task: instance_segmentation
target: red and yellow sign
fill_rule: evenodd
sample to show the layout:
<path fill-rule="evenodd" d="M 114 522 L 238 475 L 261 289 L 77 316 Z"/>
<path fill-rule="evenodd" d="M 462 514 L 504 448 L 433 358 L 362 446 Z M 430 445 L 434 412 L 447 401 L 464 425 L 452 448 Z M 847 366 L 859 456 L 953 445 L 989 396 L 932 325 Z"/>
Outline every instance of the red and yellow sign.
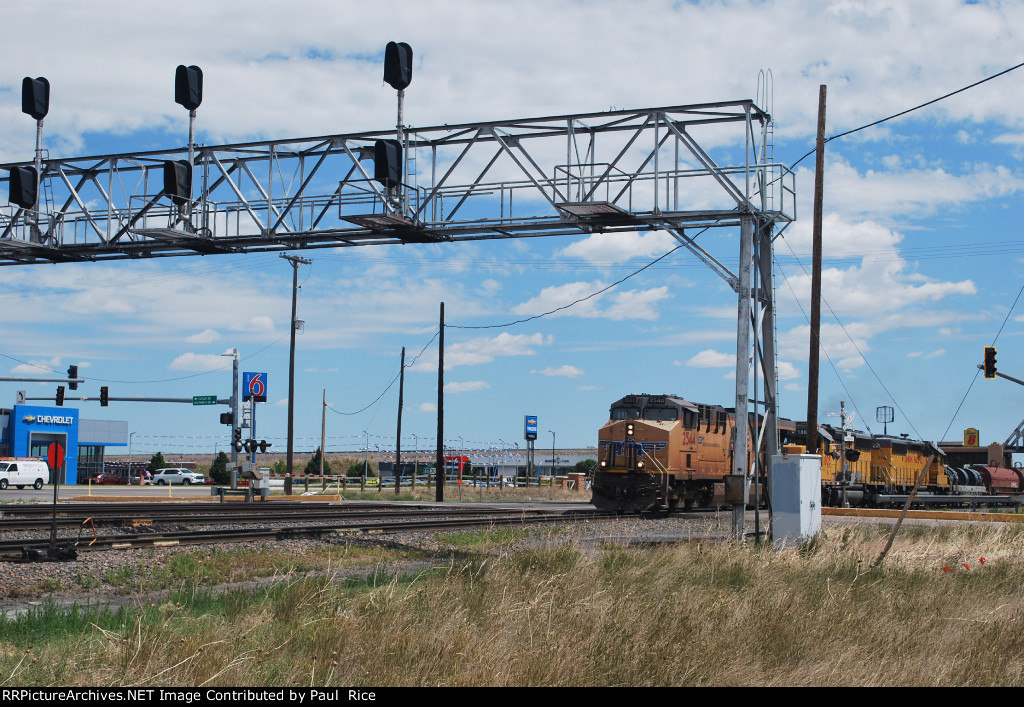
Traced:
<path fill-rule="evenodd" d="M 964 430 L 964 446 L 973 447 L 979 447 L 979 431 L 974 428 L 968 428 Z"/>

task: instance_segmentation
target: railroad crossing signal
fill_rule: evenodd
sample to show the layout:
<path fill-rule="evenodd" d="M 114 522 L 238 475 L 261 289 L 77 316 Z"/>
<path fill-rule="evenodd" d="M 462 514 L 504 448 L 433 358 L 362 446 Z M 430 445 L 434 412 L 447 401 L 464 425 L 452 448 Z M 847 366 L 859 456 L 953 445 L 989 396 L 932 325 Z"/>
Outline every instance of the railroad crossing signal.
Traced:
<path fill-rule="evenodd" d="M 987 379 L 992 379 L 996 378 L 996 348 L 993 346 L 987 346 L 984 350 L 984 377 Z"/>
<path fill-rule="evenodd" d="M 257 451 L 265 453 L 272 444 L 264 440 L 247 439 L 244 443 L 244 451 L 247 453 L 251 453 Z"/>

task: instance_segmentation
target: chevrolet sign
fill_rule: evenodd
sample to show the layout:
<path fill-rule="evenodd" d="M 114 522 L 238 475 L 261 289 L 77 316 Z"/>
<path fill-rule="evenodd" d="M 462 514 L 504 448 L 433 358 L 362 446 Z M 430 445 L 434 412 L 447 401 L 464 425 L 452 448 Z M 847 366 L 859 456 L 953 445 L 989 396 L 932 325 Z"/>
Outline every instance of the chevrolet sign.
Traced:
<path fill-rule="evenodd" d="M 34 423 L 60 425 L 70 425 L 74 423 L 74 418 L 70 416 L 62 416 L 40 415 L 41 416 L 26 415 L 22 421 L 30 424 Z"/>

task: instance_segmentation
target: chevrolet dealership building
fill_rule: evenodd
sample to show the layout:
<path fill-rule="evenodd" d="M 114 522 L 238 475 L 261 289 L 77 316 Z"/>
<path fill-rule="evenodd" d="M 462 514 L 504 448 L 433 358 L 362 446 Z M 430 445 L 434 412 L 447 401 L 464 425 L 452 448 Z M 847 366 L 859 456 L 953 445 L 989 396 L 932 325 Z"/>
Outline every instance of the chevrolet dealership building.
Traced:
<path fill-rule="evenodd" d="M 46 458 L 49 445 L 57 441 L 65 448 L 65 461 L 59 472 L 60 483 L 74 484 L 103 469 L 104 448 L 108 446 L 128 446 L 128 421 L 89 420 L 80 418 L 78 409 L 61 407 L 44 407 L 32 405 L 16 405 L 9 409 L 0 409 L 0 457 L 31 457 Z"/>

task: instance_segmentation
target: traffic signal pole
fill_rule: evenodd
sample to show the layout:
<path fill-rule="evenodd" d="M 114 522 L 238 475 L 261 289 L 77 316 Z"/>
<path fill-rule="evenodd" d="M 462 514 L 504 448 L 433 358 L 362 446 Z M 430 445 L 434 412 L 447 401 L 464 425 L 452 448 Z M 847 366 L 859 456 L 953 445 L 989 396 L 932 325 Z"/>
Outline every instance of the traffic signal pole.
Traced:
<path fill-rule="evenodd" d="M 997 371 L 994 371 L 994 376 L 998 377 L 1003 378 L 1016 383 L 1020 385 L 1024 386 L 1024 381 L 1014 377 L 1001 373 Z M 979 364 L 977 367 L 980 370 L 984 370 L 984 366 Z"/>

